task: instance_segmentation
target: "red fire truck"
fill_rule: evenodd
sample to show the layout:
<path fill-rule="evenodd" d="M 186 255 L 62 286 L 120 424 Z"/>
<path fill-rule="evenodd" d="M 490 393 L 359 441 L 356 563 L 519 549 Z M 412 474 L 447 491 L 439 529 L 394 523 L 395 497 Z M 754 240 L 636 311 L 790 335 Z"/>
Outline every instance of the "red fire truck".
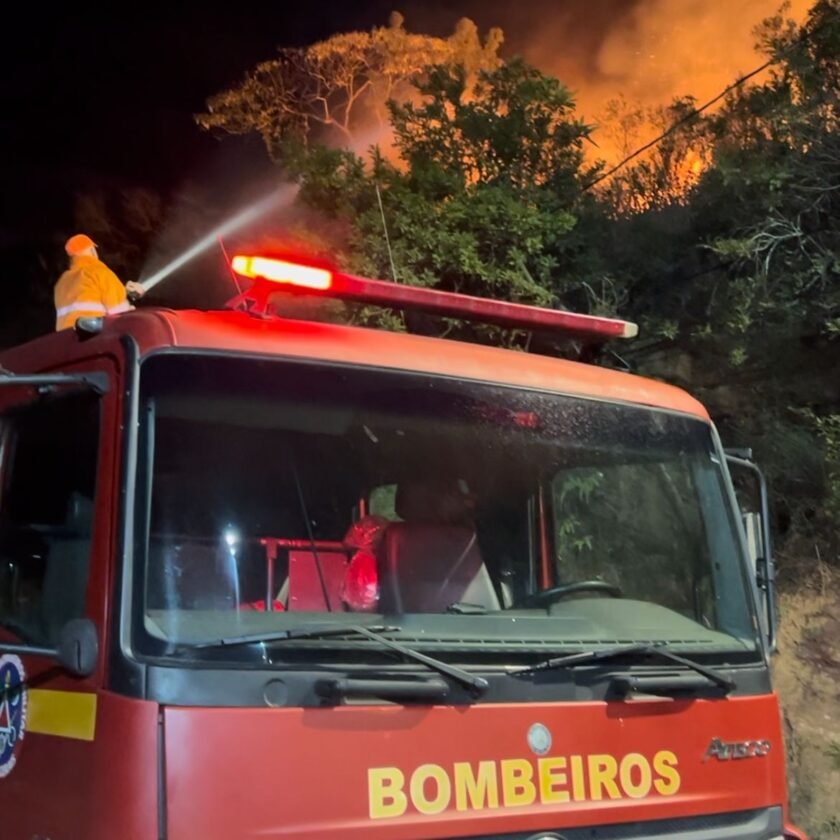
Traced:
<path fill-rule="evenodd" d="M 279 287 L 572 338 L 582 347 L 635 335 L 634 324 L 366 280 L 266 256 L 240 256 L 233 268 L 256 282 L 227 312 L 143 309 L 46 336 L 0 356 L 0 835 L 6 840 L 233 840 L 237 838 L 495 838 L 509 840 L 665 838 L 766 840 L 802 836 L 788 824 L 783 737 L 768 666 L 773 643 L 773 585 L 764 484 L 748 457 L 725 452 L 704 407 L 679 389 L 596 364 L 477 344 L 271 316 L 268 296 Z M 735 473 L 755 478 L 751 505 L 736 496 Z"/>

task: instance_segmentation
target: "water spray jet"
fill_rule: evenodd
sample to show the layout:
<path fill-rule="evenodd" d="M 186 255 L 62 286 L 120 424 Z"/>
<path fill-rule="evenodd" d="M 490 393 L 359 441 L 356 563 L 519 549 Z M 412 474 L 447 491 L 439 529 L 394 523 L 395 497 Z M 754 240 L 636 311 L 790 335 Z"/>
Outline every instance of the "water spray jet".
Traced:
<path fill-rule="evenodd" d="M 285 185 L 280 189 L 242 210 L 207 234 L 150 276 L 143 278 L 139 281 L 147 292 L 153 288 L 187 263 L 210 248 L 216 246 L 222 238 L 231 234 L 260 218 L 272 209 L 290 205 L 294 201 L 299 188 L 295 185 Z"/>

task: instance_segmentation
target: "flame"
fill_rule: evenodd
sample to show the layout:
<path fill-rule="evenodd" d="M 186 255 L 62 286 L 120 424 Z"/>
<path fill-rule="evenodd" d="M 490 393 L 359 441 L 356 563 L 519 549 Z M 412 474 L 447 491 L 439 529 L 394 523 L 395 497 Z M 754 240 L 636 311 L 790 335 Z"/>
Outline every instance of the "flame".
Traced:
<path fill-rule="evenodd" d="M 697 182 L 702 174 L 706 167 L 706 162 L 700 152 L 692 149 L 685 156 L 680 167 L 680 173 L 685 181 L 687 186 Z"/>

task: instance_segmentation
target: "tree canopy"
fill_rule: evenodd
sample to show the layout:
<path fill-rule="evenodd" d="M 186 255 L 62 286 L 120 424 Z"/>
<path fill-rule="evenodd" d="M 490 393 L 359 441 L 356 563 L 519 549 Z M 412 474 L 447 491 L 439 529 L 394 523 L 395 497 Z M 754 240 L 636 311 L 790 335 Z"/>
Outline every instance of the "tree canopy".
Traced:
<path fill-rule="evenodd" d="M 335 257 L 350 270 L 407 283 L 631 318 L 642 323 L 642 336 L 625 353 L 637 371 L 684 385 L 705 401 L 728 443 L 754 446 L 775 491 L 777 521 L 784 556 L 837 556 L 840 515 L 840 156 L 838 124 L 840 85 L 840 0 L 816 0 L 806 21 L 797 27 L 780 15 L 765 22 L 756 35 L 769 65 L 764 74 L 734 87 L 716 108 L 700 111 L 688 96 L 651 111 L 617 99 L 603 125 L 585 125 L 577 115 L 574 99 L 562 82 L 515 58 L 501 59 L 502 32 L 481 36 L 473 22 L 464 19 L 447 39 L 409 32 L 400 14 L 371 32 L 340 34 L 310 47 L 280 51 L 278 57 L 253 69 L 241 83 L 212 97 L 198 123 L 221 134 L 257 134 L 283 177 L 300 183 L 296 234 Z M 606 134 L 628 154 L 656 131 L 664 135 L 651 149 L 611 174 L 597 156 L 598 137 Z M 350 310 L 339 317 L 377 318 L 394 327 L 445 332 L 466 329 L 451 322 L 406 323 L 379 312 Z M 143 226 L 155 203 L 144 198 L 145 211 L 125 215 L 125 226 Z M 527 346 L 529 337 L 504 336 L 514 346 Z M 79 207 L 96 217 L 96 202 Z M 478 330 L 469 337 L 485 341 L 489 334 Z"/>
<path fill-rule="evenodd" d="M 498 51 L 503 41 L 501 30 L 493 28 L 482 42 L 475 24 L 467 18 L 458 22 L 451 37 L 441 38 L 407 32 L 401 13 L 392 13 L 389 25 L 366 32 L 341 33 L 306 48 L 283 48 L 275 59 L 258 64 L 237 86 L 209 98 L 206 112 L 197 118 L 201 126 L 236 134 L 259 133 L 273 158 L 280 159 L 289 143 L 338 140 L 347 146 L 357 142 L 367 146 L 370 138 L 382 139 L 379 131 L 387 124 L 387 101 L 411 96 L 411 84 L 422 77 L 427 67 L 434 65 L 463 67 L 468 78 L 499 63 Z"/>

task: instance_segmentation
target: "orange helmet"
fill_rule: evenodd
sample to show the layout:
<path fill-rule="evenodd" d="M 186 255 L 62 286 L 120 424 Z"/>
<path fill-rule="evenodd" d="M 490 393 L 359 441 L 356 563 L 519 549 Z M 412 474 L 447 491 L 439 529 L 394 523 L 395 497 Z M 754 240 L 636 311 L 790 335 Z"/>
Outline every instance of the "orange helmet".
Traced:
<path fill-rule="evenodd" d="M 91 238 L 83 234 L 77 234 L 68 239 L 65 245 L 65 251 L 70 257 L 77 256 L 90 249 L 97 247 Z"/>

